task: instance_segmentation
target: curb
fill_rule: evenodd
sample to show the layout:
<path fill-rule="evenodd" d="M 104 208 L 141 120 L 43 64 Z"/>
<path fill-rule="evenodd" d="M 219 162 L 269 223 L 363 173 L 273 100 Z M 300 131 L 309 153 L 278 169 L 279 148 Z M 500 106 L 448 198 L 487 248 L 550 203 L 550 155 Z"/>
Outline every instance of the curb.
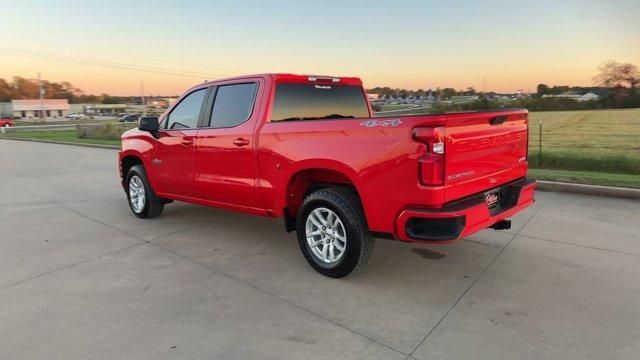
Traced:
<path fill-rule="evenodd" d="M 640 189 L 627 188 L 580 184 L 537 180 L 537 189 L 541 190 L 557 192 L 561 192 L 600 196 L 633 199 L 640 199 Z"/>
<path fill-rule="evenodd" d="M 99 144 L 82 143 L 72 142 L 61 141 L 49 140 L 31 139 L 21 138 L 6 137 L 2 136 L 0 139 L 20 141 L 36 142 L 56 144 L 75 146 L 88 147 L 95 148 L 108 149 L 112 149 L 119 150 L 120 146 L 113 145 Z"/>

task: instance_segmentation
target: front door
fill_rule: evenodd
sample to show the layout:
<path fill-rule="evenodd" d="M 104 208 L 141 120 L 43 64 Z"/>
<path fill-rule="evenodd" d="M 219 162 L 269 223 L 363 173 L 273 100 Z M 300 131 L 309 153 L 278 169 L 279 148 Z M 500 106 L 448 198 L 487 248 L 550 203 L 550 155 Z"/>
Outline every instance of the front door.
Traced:
<path fill-rule="evenodd" d="M 258 111 L 254 109 L 256 102 L 256 96 L 260 80 L 244 80 L 240 83 L 236 82 L 217 84 L 210 97 L 212 103 L 208 108 L 208 112 L 203 122 L 203 127 L 198 133 L 196 152 L 196 161 L 198 169 L 198 182 L 204 199 L 231 205 L 245 207 L 257 207 L 256 177 L 257 158 L 256 160 L 254 130 L 258 116 Z"/>
<path fill-rule="evenodd" d="M 198 130 L 198 122 L 204 107 L 204 100 L 208 89 L 204 88 L 192 92 L 183 97 L 180 101 L 162 121 L 156 152 L 156 156 L 151 163 L 152 171 L 156 180 L 155 188 L 157 192 L 194 198 L 199 196 L 199 190 L 197 184 L 197 171 L 195 159 L 196 137 Z"/>

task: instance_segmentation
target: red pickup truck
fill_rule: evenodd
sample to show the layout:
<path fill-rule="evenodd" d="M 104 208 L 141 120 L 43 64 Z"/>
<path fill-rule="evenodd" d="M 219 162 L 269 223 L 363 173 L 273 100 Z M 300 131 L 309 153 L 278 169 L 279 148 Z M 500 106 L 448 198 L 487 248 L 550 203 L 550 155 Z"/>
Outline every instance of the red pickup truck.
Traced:
<path fill-rule="evenodd" d="M 374 117 L 360 78 L 276 74 L 239 77 L 203 83 L 190 89 L 159 118 L 141 118 L 138 127 L 123 134 L 119 160 L 121 180 L 132 212 L 142 219 L 161 214 L 165 204 L 177 200 L 283 219 L 287 231 L 296 231 L 301 251 L 311 266 L 323 275 L 342 277 L 363 266 L 371 256 L 375 238 L 395 239 L 408 242 L 445 243 L 459 239 L 486 228 L 507 229 L 510 225 L 508 218 L 533 203 L 535 182 L 527 178 L 528 114 L 526 110 L 510 110 L 414 116 Z"/>

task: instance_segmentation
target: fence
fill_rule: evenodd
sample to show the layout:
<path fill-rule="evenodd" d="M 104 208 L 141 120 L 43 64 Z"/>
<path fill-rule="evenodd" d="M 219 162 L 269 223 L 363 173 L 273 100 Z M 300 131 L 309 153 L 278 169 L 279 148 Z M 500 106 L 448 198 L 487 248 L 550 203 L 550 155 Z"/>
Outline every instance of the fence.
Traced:
<path fill-rule="evenodd" d="M 575 111 L 559 112 L 544 112 L 530 113 L 529 152 L 529 164 L 534 167 L 567 170 L 579 170 L 605 172 L 640 175 L 640 109 L 620 110 Z"/>

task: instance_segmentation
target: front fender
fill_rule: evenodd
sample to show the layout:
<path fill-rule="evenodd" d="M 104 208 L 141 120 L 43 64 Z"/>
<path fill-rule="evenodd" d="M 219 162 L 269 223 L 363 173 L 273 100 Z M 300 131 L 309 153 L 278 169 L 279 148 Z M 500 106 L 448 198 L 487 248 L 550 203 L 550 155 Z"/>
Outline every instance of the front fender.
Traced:
<path fill-rule="evenodd" d="M 155 152 L 151 136 L 144 134 L 136 134 L 132 136 L 123 137 L 122 142 L 121 149 L 119 153 L 119 158 L 118 165 L 123 184 L 124 184 L 124 176 L 127 176 L 122 171 L 122 165 L 123 159 L 129 156 L 133 156 L 140 159 L 145 169 L 150 183 L 153 188 L 155 181 L 154 173 L 151 169 L 152 160 L 155 156 Z"/>

